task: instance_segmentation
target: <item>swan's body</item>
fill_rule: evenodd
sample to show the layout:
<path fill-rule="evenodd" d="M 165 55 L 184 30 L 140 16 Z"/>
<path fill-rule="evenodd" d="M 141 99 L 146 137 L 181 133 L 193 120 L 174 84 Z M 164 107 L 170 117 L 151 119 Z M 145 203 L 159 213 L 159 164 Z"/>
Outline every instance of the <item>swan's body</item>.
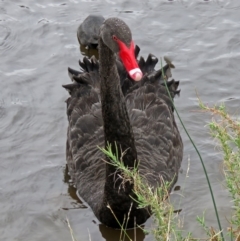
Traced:
<path fill-rule="evenodd" d="M 104 18 L 103 16 L 99 15 L 89 15 L 78 28 L 77 33 L 78 40 L 80 44 L 86 46 L 90 48 L 96 48 L 98 44 L 98 39 L 100 27 L 103 23 L 105 19 Z"/>
<path fill-rule="evenodd" d="M 118 33 L 117 38 L 123 41 L 129 36 L 127 25 L 119 19 L 113 18 L 105 21 L 102 27 L 99 42 L 99 69 L 96 60 L 80 62 L 84 70 L 81 74 L 69 69 L 71 76 L 75 80 L 73 84 L 63 86 L 69 91 L 71 96 L 67 100 L 67 113 L 69 124 L 67 138 L 67 161 L 70 174 L 80 195 L 89 205 L 99 220 L 108 226 L 120 227 L 112 213 L 113 211 L 118 220 L 122 223 L 130 208 L 132 202 L 133 203 L 128 223 L 128 227 L 144 223 L 151 214 L 148 208 L 140 209 L 130 196 L 134 196 L 132 183 L 127 182 L 123 184 L 120 171 L 102 160 L 108 160 L 97 146 L 104 147 L 108 141 L 114 147 L 116 141 L 119 150 L 126 151 L 123 160 L 125 166 L 132 167 L 138 162 L 140 175 L 144 176 L 147 183 L 154 188 L 161 185 L 161 178 L 174 184 L 177 180 L 178 174 L 182 159 L 183 149 L 182 141 L 174 119 L 173 108 L 162 80 L 161 71 L 154 70 L 157 59 L 150 55 L 146 62 L 141 58 L 139 62 L 139 66 L 145 75 L 140 82 L 133 82 L 120 73 L 121 83 L 118 73 L 122 71 L 120 67 L 116 65 L 115 49 L 116 45 L 106 38 L 106 32 L 120 23 L 122 30 L 127 31 L 127 37 Z M 171 80 L 168 84 L 172 97 L 177 93 L 178 82 Z M 169 74 L 169 66 L 164 66 L 165 71 Z M 132 36 L 125 42 L 129 44 Z M 133 78 L 138 79 L 138 72 Z M 112 212 L 107 206 L 111 206 Z M 110 49 L 106 44 L 111 45 Z"/>

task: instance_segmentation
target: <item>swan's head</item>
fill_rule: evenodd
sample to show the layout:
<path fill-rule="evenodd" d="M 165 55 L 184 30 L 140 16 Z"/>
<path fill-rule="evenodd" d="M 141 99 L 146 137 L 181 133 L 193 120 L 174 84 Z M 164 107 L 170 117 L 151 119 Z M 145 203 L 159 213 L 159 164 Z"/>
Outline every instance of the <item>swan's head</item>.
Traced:
<path fill-rule="evenodd" d="M 134 50 L 134 42 L 133 42 L 131 33 L 130 29 L 126 24 L 126 23 L 121 20 L 117 18 L 110 18 L 106 20 L 105 21 L 101 27 L 100 32 L 100 36 L 105 44 L 107 46 L 115 53 L 119 55 L 119 57 L 121 60 L 128 73 L 133 80 L 138 81 L 142 79 L 142 75 L 143 75 L 139 67 L 135 57 Z"/>

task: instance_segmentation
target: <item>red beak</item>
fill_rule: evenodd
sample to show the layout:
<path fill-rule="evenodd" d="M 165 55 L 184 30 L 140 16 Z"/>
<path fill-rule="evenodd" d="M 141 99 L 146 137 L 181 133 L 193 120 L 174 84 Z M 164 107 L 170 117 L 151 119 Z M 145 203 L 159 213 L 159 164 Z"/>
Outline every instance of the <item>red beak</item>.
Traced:
<path fill-rule="evenodd" d="M 129 49 L 122 41 L 118 40 L 117 40 L 120 49 L 119 56 L 123 63 L 128 73 L 132 79 L 136 81 L 140 81 L 141 80 L 143 75 L 137 63 L 134 52 L 134 44 L 132 40 L 131 44 Z"/>

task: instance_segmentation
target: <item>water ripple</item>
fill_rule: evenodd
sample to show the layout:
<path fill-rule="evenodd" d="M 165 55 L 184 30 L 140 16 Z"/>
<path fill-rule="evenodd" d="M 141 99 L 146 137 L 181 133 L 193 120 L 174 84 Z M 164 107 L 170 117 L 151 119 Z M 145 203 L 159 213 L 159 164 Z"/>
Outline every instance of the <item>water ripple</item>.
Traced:
<path fill-rule="evenodd" d="M 0 25 L 0 51 L 3 53 L 8 50 L 13 48 L 15 44 L 16 40 L 16 36 L 13 35 L 11 30 L 10 27 L 4 25 Z"/>
<path fill-rule="evenodd" d="M 239 9 L 240 7 L 240 2 L 238 1 L 234 1 L 230 0 L 226 1 L 228 0 L 217 0 L 218 5 L 223 8 L 228 9 Z"/>
<path fill-rule="evenodd" d="M 20 69 L 18 70 L 14 70 L 11 72 L 5 72 L 4 74 L 4 72 L 0 70 L 0 73 L 2 73 L 6 76 L 14 76 L 12 75 L 21 76 L 26 76 L 34 74 L 32 73 L 37 69 Z"/>

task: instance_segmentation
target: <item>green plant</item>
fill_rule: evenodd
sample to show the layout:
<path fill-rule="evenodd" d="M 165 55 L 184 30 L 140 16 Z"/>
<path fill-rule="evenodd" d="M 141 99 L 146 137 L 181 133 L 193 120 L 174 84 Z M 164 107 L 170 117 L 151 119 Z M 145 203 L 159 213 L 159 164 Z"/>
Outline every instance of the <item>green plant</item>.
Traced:
<path fill-rule="evenodd" d="M 178 215 L 174 213 L 174 209 L 170 202 L 169 197 L 168 191 L 171 184 L 162 180 L 161 181 L 162 185 L 155 189 L 148 185 L 144 177 L 139 175 L 137 166 L 131 169 L 125 167 L 122 161 L 123 153 L 120 158 L 114 155 L 110 144 L 108 144 L 106 148 L 98 148 L 111 160 L 110 164 L 114 166 L 121 171 L 124 181 L 130 181 L 134 183 L 134 192 L 137 198 L 132 200 L 138 203 L 139 208 L 143 208 L 150 207 L 153 214 L 154 226 L 150 231 L 154 236 L 156 241 L 163 241 L 172 240 L 175 236 L 175 240 L 190 240 L 188 239 L 179 238 L 181 235 L 181 231 L 177 229 L 177 221 Z M 190 233 L 188 236 L 190 237 Z"/>
<path fill-rule="evenodd" d="M 223 168 L 226 179 L 226 184 L 232 198 L 234 204 L 233 208 L 234 212 L 231 219 L 231 224 L 236 228 L 232 228 L 227 229 L 238 239 L 235 240 L 240 240 L 240 177 L 240 124 L 239 120 L 231 116 L 227 113 L 225 105 L 221 104 L 217 106 L 210 107 L 206 105 L 199 99 L 199 104 L 200 108 L 207 112 L 211 113 L 213 117 L 211 122 L 208 125 L 211 131 L 211 135 L 220 142 L 220 148 L 223 154 Z"/>
<path fill-rule="evenodd" d="M 220 235 L 221 232 L 216 232 L 213 227 L 208 227 L 205 222 L 205 211 L 202 216 L 197 216 L 197 221 L 204 230 L 209 238 L 209 240 L 214 241 L 221 241 L 222 239 Z"/>
<path fill-rule="evenodd" d="M 166 79 L 163 68 L 162 63 L 162 58 L 161 60 L 161 64 L 162 74 L 164 81 L 165 86 L 168 93 L 168 95 L 172 103 L 174 109 L 181 124 L 184 130 L 193 146 L 197 154 L 198 155 L 203 168 L 204 172 L 208 185 L 211 196 L 212 201 L 216 216 L 219 229 L 220 230 L 222 230 L 221 222 L 220 221 L 219 216 L 215 199 L 211 185 L 206 168 L 201 155 L 198 149 L 190 135 L 187 130 L 175 106 L 169 90 L 167 84 Z M 225 241 L 222 231 L 221 234 L 222 241 Z"/>

